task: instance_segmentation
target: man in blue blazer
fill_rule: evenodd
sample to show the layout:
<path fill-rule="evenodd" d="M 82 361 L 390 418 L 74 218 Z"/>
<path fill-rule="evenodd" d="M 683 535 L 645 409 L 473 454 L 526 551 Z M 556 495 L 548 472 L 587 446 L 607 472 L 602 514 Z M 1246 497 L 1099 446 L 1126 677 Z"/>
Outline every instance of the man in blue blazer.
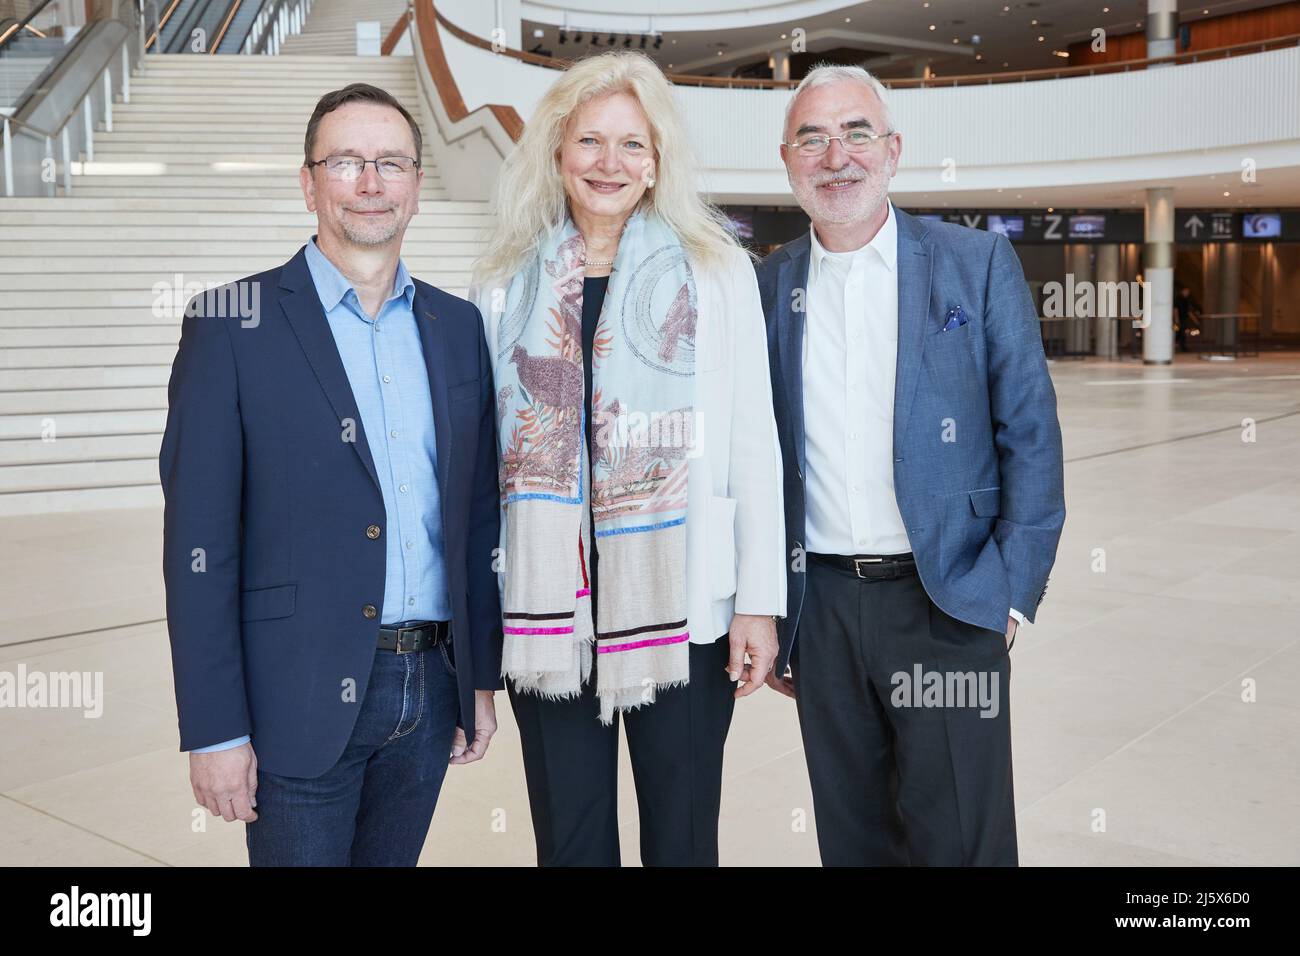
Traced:
<path fill-rule="evenodd" d="M 383 89 L 355 84 L 322 97 L 307 127 L 301 181 L 308 208 L 317 214 L 318 234 L 284 266 L 202 294 L 188 305 L 169 386 L 169 412 L 159 462 L 165 501 L 164 570 L 181 750 L 190 752 L 191 783 L 199 803 L 228 821 L 244 820 L 252 865 L 415 865 L 425 839 L 447 765 L 480 759 L 496 727 L 492 694 L 502 686 L 499 599 L 492 558 L 498 539 L 493 387 L 481 319 L 475 306 L 410 277 L 399 255 L 407 224 L 419 207 L 421 134 L 410 114 Z"/>
<path fill-rule="evenodd" d="M 813 222 L 809 233 L 771 254 L 759 268 L 783 461 L 789 574 L 787 615 L 780 630 L 781 652 L 768 684 L 796 699 L 810 775 L 820 850 L 824 864 L 1015 864 L 1017 860 L 1008 700 L 1009 652 L 1018 623 L 1033 620 L 1052 566 L 1064 518 L 1061 435 L 1035 311 L 1017 257 L 1005 237 L 941 222 L 923 222 L 894 208 L 886 195 L 902 149 L 883 87 L 861 67 L 818 67 L 802 81 L 788 107 L 781 153 L 794 194 Z"/>

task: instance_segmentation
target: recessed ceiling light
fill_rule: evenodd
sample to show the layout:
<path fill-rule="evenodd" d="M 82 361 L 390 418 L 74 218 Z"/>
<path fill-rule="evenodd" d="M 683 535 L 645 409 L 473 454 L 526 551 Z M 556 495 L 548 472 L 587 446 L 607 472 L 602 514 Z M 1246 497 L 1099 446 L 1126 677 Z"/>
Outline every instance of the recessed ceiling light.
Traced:
<path fill-rule="evenodd" d="M 931 31 L 935 31 L 936 29 L 936 25 L 932 24 L 927 28 Z"/>

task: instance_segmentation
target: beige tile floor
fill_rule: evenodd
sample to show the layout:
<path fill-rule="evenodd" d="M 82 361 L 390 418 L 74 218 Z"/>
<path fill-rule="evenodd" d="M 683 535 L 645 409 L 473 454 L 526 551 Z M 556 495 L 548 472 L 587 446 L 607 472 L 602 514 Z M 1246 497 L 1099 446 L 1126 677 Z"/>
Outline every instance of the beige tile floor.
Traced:
<path fill-rule="evenodd" d="M 1213 363 L 1181 358 L 1171 369 L 1092 361 L 1054 364 L 1065 438 L 1068 518 L 1047 600 L 1014 648 L 1013 719 L 1021 860 L 1036 865 L 1300 864 L 1300 355 Z M 0 670 L 97 671 L 104 673 L 104 716 L 91 720 L 72 710 L 0 709 L 0 864 L 144 865 L 243 865 L 243 825 L 207 820 L 195 810 L 176 736 L 159 565 L 161 511 L 147 509 L 0 520 Z M 815 826 L 793 705 L 766 689 L 738 706 L 726 758 L 720 853 L 727 864 L 817 865 Z M 451 769 L 422 859 L 428 865 L 531 865 L 533 846 L 516 730 L 503 694 L 498 703 L 502 726 L 486 762 Z M 624 753 L 621 800 L 625 862 L 638 860 L 635 800 Z M 1242 420 L 1256 421 L 1256 441 L 1242 442 Z M 1255 701 L 1242 701 L 1245 680 L 1253 681 Z M 1105 549 L 1105 571 L 1096 570 L 1096 549 Z"/>

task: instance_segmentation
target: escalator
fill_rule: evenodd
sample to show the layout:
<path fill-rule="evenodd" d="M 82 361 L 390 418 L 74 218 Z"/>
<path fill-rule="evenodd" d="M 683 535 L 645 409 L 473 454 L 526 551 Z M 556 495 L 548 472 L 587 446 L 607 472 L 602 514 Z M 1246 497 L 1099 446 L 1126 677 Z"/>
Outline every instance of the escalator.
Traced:
<path fill-rule="evenodd" d="M 161 20 L 162 27 L 155 43 L 149 46 L 150 51 L 178 54 L 189 53 L 241 53 L 246 39 L 258 15 L 269 0 L 170 0 L 163 9 Z M 202 31 L 200 44 L 196 31 Z"/>
<path fill-rule="evenodd" d="M 237 0 L 234 10 L 222 34 L 218 39 L 218 45 L 215 52 L 222 54 L 241 53 L 256 18 L 270 0 Z"/>

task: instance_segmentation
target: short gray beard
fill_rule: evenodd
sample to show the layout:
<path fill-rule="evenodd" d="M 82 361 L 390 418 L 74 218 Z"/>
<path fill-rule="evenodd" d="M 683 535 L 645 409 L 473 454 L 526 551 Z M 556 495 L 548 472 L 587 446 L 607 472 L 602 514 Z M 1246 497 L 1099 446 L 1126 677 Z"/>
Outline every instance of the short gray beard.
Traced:
<path fill-rule="evenodd" d="M 376 235 L 357 229 L 345 221 L 342 224 L 342 231 L 346 239 L 352 244 L 367 247 L 383 246 L 392 241 L 404 227 L 406 224 L 395 219 L 383 233 Z"/>
<path fill-rule="evenodd" d="M 832 210 L 828 204 L 823 204 L 818 193 L 818 187 L 810 184 L 806 178 L 797 180 L 793 177 L 788 177 L 796 200 L 812 220 L 842 225 L 866 220 L 877 210 L 887 194 L 888 188 L 888 178 L 868 176 L 862 180 L 866 186 L 860 207 L 845 212 Z"/>

